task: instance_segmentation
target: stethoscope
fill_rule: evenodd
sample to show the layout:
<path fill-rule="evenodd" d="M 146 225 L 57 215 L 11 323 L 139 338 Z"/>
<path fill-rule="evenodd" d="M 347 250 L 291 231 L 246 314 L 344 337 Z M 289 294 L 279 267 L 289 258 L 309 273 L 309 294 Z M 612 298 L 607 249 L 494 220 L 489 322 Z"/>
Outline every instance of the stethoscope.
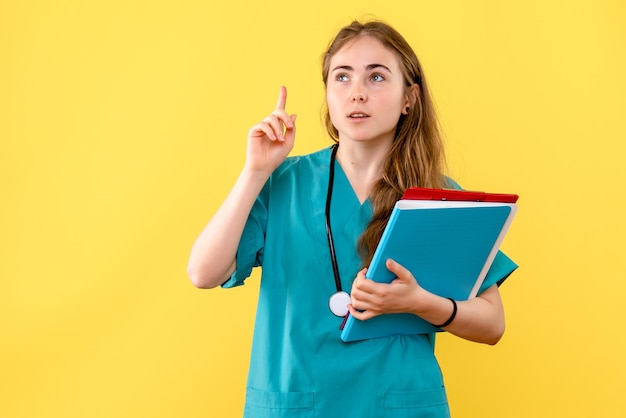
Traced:
<path fill-rule="evenodd" d="M 328 189 L 327 194 L 325 212 L 325 221 L 330 255 L 334 277 L 336 288 L 336 292 L 329 298 L 329 307 L 332 313 L 337 316 L 342 317 L 346 316 L 348 312 L 347 304 L 351 303 L 351 296 L 342 289 L 339 270 L 335 250 L 330 219 L 330 212 L 334 180 L 334 173 L 337 149 L 339 144 L 335 144 L 332 148 L 330 162 Z"/>

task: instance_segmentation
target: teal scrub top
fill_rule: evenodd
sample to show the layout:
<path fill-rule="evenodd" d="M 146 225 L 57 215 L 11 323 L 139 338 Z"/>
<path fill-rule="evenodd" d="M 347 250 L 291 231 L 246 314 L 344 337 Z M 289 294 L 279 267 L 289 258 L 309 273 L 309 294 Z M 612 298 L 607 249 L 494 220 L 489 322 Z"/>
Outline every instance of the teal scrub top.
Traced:
<path fill-rule="evenodd" d="M 254 267 L 262 266 L 262 273 L 243 417 L 361 417 L 449 417 L 449 410 L 442 375 L 434 353 L 435 335 L 396 336 L 346 343 L 340 340 L 340 327 L 342 319 L 332 314 L 328 306 L 329 297 L 336 292 L 325 227 L 325 206 L 329 175 L 330 149 L 326 148 L 313 154 L 288 158 L 272 175 L 260 194 L 248 218 L 237 253 L 237 269 L 223 287 L 233 287 L 243 284 Z M 356 242 L 372 216 L 371 201 L 360 203 L 340 165 L 336 162 L 331 214 L 331 224 L 343 289 L 349 292 L 353 280 L 362 265 L 356 250 Z M 496 283 L 500 284 L 517 266 L 503 254 L 499 252 L 481 290 Z"/>

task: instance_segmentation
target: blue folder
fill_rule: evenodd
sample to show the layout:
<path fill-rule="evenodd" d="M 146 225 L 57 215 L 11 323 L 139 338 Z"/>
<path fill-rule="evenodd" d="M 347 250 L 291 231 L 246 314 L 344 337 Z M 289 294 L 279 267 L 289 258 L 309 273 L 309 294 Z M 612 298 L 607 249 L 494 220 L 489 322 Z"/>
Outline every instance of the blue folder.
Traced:
<path fill-rule="evenodd" d="M 417 200 L 400 200 L 396 204 L 365 276 L 378 282 L 390 283 L 396 277 L 384 265 L 389 257 L 410 270 L 421 286 L 432 293 L 458 300 L 466 300 L 476 296 L 517 210 L 516 203 L 488 202 Z M 351 316 L 347 318 L 340 338 L 346 342 L 393 335 L 434 333 L 441 330 L 415 315 L 406 313 L 381 315 L 362 322 Z"/>

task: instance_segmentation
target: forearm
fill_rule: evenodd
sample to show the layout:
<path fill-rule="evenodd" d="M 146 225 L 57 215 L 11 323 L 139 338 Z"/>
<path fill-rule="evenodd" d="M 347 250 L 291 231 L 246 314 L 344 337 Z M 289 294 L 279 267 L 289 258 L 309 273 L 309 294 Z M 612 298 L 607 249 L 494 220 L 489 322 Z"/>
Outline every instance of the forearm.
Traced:
<path fill-rule="evenodd" d="M 197 238 L 191 250 L 187 269 L 187 273 L 194 285 L 200 288 L 212 288 L 220 285 L 233 273 L 236 267 L 236 253 L 244 228 L 252 207 L 260 191 L 269 177 L 269 173 L 256 171 L 244 168 L 228 196 L 215 214 Z"/>
<path fill-rule="evenodd" d="M 457 301 L 457 312 L 453 321 L 443 329 L 448 332 L 468 340 L 492 345 L 497 343 L 503 334 L 505 328 L 504 311 L 498 288 L 494 285 L 475 298 L 465 301 Z M 442 324 L 450 317 L 453 311 L 453 304 L 449 299 L 440 297 L 427 292 L 420 295 L 420 301 L 416 304 L 417 308 L 413 312 L 429 322 L 435 324 Z"/>

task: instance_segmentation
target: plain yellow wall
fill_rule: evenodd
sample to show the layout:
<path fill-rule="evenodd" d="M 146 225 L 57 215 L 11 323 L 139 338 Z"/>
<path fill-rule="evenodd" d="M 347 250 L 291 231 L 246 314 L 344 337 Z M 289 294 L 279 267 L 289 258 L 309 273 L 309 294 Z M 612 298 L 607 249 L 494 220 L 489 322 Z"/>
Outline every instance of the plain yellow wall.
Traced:
<path fill-rule="evenodd" d="M 299 114 L 296 155 L 329 145 L 318 120 L 323 96 L 318 57 L 335 31 L 352 19 L 371 15 L 389 21 L 406 36 L 420 56 L 438 106 L 446 138 L 451 174 L 466 188 L 520 194 L 520 211 L 503 247 L 521 266 L 502 289 L 507 311 L 507 334 L 497 347 L 480 346 L 443 335 L 437 346 L 454 417 L 624 417 L 626 330 L 625 198 L 626 8 L 624 1 L 405 1 L 247 1 L 214 2 L 177 0 L 41 1 L 0 2 L 0 418 L 234 417 L 241 415 L 258 280 L 256 275 L 243 289 L 203 291 L 192 288 L 184 272 L 191 242 L 228 192 L 242 164 L 248 128 L 272 110 L 280 84 L 289 87 L 288 110 Z"/>

